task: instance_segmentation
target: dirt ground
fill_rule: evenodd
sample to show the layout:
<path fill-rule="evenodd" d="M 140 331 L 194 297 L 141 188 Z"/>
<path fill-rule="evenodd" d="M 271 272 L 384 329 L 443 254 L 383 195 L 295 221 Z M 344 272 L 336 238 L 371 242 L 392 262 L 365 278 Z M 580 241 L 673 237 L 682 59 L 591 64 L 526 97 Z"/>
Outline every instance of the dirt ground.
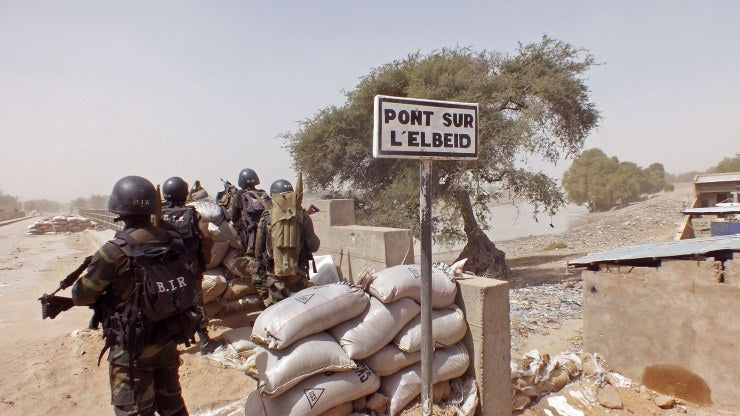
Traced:
<path fill-rule="evenodd" d="M 112 414 L 105 357 L 99 367 L 97 361 L 103 343 L 97 332 L 86 329 L 92 312 L 86 308 L 75 308 L 62 314 L 54 320 L 42 320 L 38 297 L 55 289 L 61 279 L 97 248 L 98 243 L 89 232 L 57 235 L 25 236 L 26 227 L 34 222 L 30 220 L 0 227 L 0 350 L 0 368 L 2 372 L 0 387 L 0 415 L 97 415 Z M 607 225 L 596 223 L 591 226 L 571 235 L 527 238 L 498 244 L 505 251 L 514 275 L 511 282 L 513 288 L 579 278 L 578 271 L 564 268 L 566 259 L 588 251 L 588 245 L 578 240 L 585 235 L 591 241 L 600 238 L 598 231 Z M 183 350 L 180 372 L 185 401 L 192 415 L 217 415 L 215 408 L 244 398 L 255 386 L 255 382 L 241 371 L 200 356 L 196 347 Z M 581 410 L 584 415 L 733 415 L 732 411 L 704 408 L 685 403 L 665 411 L 631 389 L 623 393 L 625 408 L 621 410 L 609 410 L 597 406 Z M 519 352 L 535 348 L 550 354 L 572 349 L 582 331 L 582 320 L 574 319 L 561 322 L 558 327 L 542 333 L 532 332 L 518 346 Z M 629 237 L 637 242 L 671 239 L 681 215 L 670 214 L 658 230 L 654 225 L 624 227 L 623 219 L 616 219 L 615 227 L 634 229 L 636 234 Z M 544 398 L 526 411 L 525 415 L 555 415 Z M 215 321 L 211 332 L 216 336 L 230 327 L 248 325 L 246 316 L 243 323 L 231 319 L 225 324 Z M 542 248 L 551 241 L 564 241 L 568 243 L 568 248 L 547 252 Z M 418 406 L 404 411 L 404 416 L 421 415 Z M 642 215 L 655 216 L 645 209 L 637 209 Z M 603 250 L 605 242 L 600 241 L 594 245 Z M 434 414 L 452 415 L 447 409 Z M 563 390 L 578 387 L 575 381 Z M 607 213 L 599 216 L 609 219 L 612 215 Z"/>

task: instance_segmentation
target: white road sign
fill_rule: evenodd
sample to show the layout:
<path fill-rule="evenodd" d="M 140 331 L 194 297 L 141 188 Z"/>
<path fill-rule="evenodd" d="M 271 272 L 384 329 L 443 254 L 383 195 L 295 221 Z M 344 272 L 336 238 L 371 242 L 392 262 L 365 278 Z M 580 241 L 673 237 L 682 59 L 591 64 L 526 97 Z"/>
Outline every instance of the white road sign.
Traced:
<path fill-rule="evenodd" d="M 478 159 L 478 104 L 428 100 L 377 95 L 374 101 L 374 132 L 373 155 L 377 158 L 451 159 Z"/>

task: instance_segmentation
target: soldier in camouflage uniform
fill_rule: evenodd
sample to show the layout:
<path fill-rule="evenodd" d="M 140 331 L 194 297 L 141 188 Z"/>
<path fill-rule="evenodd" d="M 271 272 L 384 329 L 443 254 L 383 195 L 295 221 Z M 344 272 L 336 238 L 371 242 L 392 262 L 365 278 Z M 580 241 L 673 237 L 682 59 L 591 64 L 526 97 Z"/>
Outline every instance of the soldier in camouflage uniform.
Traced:
<path fill-rule="evenodd" d="M 272 211 L 280 204 L 282 195 L 297 194 L 298 206 L 289 208 L 292 218 L 296 218 L 296 229 L 291 232 L 299 236 L 296 242 L 298 247 L 289 251 L 294 254 L 289 260 L 282 256 L 278 262 L 282 260 L 291 265 L 286 267 L 281 264 L 276 264 L 275 239 L 280 235 L 271 236 L 272 229 L 271 225 L 277 218 L 271 218 L 271 211 L 267 211 L 262 215 L 257 235 L 256 252 L 265 270 L 256 283 L 261 298 L 265 306 L 272 305 L 311 285 L 309 278 L 309 261 L 314 253 L 319 249 L 320 241 L 314 230 L 313 223 L 308 213 L 299 205 L 302 198 L 302 180 L 299 179 L 299 189 L 296 193 L 289 181 L 282 179 L 274 181 L 270 188 L 270 194 L 274 205 Z M 281 273 L 281 269 L 288 270 L 288 273 Z"/>
<path fill-rule="evenodd" d="M 152 324 L 148 338 L 152 341 L 140 347 L 136 359 L 132 361 L 128 352 L 121 345 L 112 345 L 108 354 L 111 400 L 116 416 L 146 415 L 187 416 L 188 412 L 183 399 L 179 379 L 180 359 L 176 344 L 170 340 L 164 328 Z M 116 182 L 109 201 L 108 209 L 119 216 L 115 220 L 125 222 L 124 232 L 133 238 L 142 249 L 161 247 L 172 243 L 172 237 L 166 232 L 152 224 L 150 216 L 156 212 L 158 196 L 154 186 L 144 178 L 136 176 L 128 176 Z M 132 293 L 135 282 L 130 260 L 116 244 L 107 241 L 94 255 L 91 263 L 83 275 L 74 285 L 72 291 L 73 302 L 77 305 L 92 305 L 102 298 L 109 305 L 116 305 L 128 300 Z M 104 327 L 106 317 L 102 316 Z"/>
<path fill-rule="evenodd" d="M 202 283 L 204 270 L 207 263 L 202 245 L 203 238 L 198 227 L 200 216 L 194 207 L 185 205 L 188 194 L 188 185 L 181 177 L 170 177 L 163 183 L 162 190 L 164 201 L 162 209 L 162 218 L 161 227 L 176 236 L 182 238 L 186 248 L 185 259 L 196 278 L 195 296 L 194 303 L 201 315 L 201 322 L 197 332 L 200 343 L 201 355 L 206 355 L 215 351 L 222 343 L 216 340 L 211 339 L 208 333 L 208 321 L 203 308 Z"/>

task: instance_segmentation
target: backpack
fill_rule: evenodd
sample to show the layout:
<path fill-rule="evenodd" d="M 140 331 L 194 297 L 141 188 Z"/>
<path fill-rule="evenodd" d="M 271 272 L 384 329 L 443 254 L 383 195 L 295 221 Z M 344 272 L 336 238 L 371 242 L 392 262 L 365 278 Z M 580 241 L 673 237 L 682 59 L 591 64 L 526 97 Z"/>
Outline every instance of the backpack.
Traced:
<path fill-rule="evenodd" d="M 196 214 L 195 208 L 190 206 L 185 206 L 181 207 L 162 207 L 162 219 L 165 225 L 164 228 L 168 230 L 176 233 L 175 237 L 179 237 L 185 240 L 198 236 Z"/>
<path fill-rule="evenodd" d="M 264 212 L 258 226 L 257 235 L 264 239 L 264 245 L 268 256 L 272 261 L 273 275 L 278 276 L 294 276 L 298 274 L 299 268 L 299 262 L 302 246 L 302 230 L 305 212 L 300 206 L 295 192 L 285 192 L 274 196 L 271 209 Z M 259 248 L 263 244 L 258 244 Z"/>
<path fill-rule="evenodd" d="M 145 252 L 131 236 L 122 232 L 118 232 L 115 239 L 110 242 L 118 246 L 129 259 L 134 276 L 134 288 L 129 297 L 113 307 L 112 312 L 103 324 L 103 334 L 106 340 L 105 347 L 98 358 L 112 345 L 121 345 L 134 361 L 143 347 L 156 342 L 162 343 L 170 341 L 188 344 L 193 338 L 200 322 L 200 314 L 194 307 L 194 298 L 196 287 L 195 276 L 182 259 L 182 254 L 185 249 L 181 239 L 173 238 L 171 244 Z"/>
<path fill-rule="evenodd" d="M 240 190 L 229 182 L 225 180 L 224 185 L 224 190 L 217 193 L 216 200 L 218 205 L 222 206 L 228 220 L 233 221 L 235 220 L 234 215 L 238 208 L 240 195 L 239 194 Z"/>
<path fill-rule="evenodd" d="M 269 210 L 271 207 L 271 198 L 262 190 L 240 190 L 242 220 L 243 226 L 247 232 L 251 232 L 257 228 L 257 222 L 265 211 Z"/>
<path fill-rule="evenodd" d="M 188 254 L 186 259 L 191 260 L 197 259 L 200 266 L 204 267 L 206 263 L 201 248 L 201 236 L 198 227 L 198 215 L 196 209 L 191 206 L 186 206 L 182 207 L 166 207 L 162 208 L 162 220 L 161 227 L 177 238 L 182 239 Z"/>

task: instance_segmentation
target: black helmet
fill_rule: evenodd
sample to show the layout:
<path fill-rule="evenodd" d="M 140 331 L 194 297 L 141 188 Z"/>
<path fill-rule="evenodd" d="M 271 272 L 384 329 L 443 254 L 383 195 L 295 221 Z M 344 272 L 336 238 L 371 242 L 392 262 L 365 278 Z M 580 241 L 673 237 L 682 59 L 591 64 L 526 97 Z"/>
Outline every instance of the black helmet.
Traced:
<path fill-rule="evenodd" d="M 186 199 L 189 191 L 188 189 L 188 185 L 182 178 L 178 177 L 172 177 L 167 179 L 162 186 L 162 194 L 165 201 L 179 203 L 183 203 Z"/>
<path fill-rule="evenodd" d="M 247 188 L 251 186 L 257 186 L 260 182 L 259 177 L 255 171 L 249 168 L 245 168 L 239 173 L 238 180 L 238 184 L 240 188 Z"/>
<path fill-rule="evenodd" d="M 120 216 L 133 215 L 150 215 L 155 214 L 158 201 L 158 194 L 153 184 L 145 178 L 138 176 L 126 176 L 118 181 L 114 186 L 108 202 L 108 210 Z"/>
<path fill-rule="evenodd" d="M 285 192 L 290 192 L 294 191 L 293 187 L 289 181 L 283 179 L 279 179 L 272 183 L 270 190 L 270 194 L 277 194 Z"/>

